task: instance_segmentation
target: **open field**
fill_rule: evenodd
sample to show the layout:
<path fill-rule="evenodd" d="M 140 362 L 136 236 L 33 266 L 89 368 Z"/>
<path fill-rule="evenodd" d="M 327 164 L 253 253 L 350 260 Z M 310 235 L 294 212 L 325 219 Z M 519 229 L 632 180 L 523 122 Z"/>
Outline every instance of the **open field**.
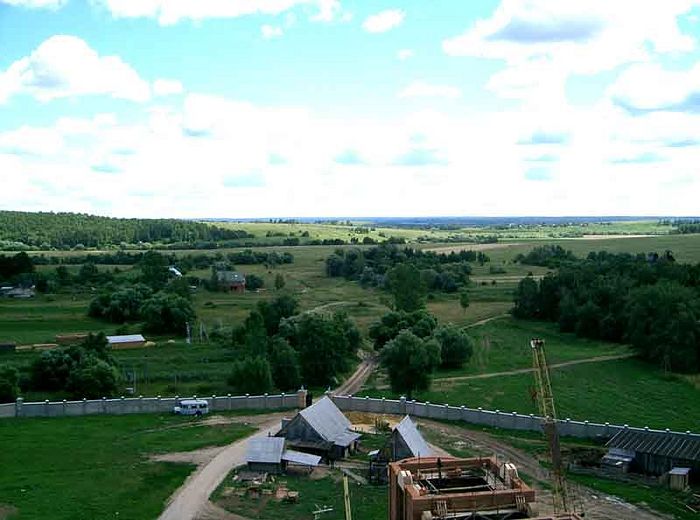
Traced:
<path fill-rule="evenodd" d="M 162 509 L 164 502 L 194 468 L 190 465 L 148 461 L 149 454 L 192 450 L 208 446 L 223 445 L 248 435 L 253 428 L 238 423 L 211 425 L 186 417 L 155 415 L 130 415 L 126 416 L 95 416 L 75 418 L 19 419 L 0 421 L 0 451 L 3 455 L 0 476 L 0 506 L 8 505 L 17 509 L 22 520 L 42 519 L 67 520 L 109 518 L 153 520 Z"/>

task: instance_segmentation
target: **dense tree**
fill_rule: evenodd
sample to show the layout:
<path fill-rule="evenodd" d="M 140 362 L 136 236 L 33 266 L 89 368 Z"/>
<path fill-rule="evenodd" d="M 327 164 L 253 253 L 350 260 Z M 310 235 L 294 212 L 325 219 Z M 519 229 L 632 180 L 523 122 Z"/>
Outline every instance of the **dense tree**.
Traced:
<path fill-rule="evenodd" d="M 162 292 L 156 294 L 144 302 L 140 310 L 141 316 L 144 322 L 144 327 L 146 331 L 157 333 L 168 333 L 185 334 L 187 323 L 192 322 L 195 316 L 191 303 L 187 300 L 179 296 Z"/>
<path fill-rule="evenodd" d="M 144 254 L 139 263 L 139 267 L 141 271 L 141 281 L 155 290 L 160 290 L 165 286 L 170 276 L 168 269 L 168 259 L 160 253 L 155 251 L 149 251 Z"/>
<path fill-rule="evenodd" d="M 410 312 L 422 309 L 425 303 L 426 289 L 420 278 L 420 273 L 417 268 L 410 264 L 400 264 L 390 270 L 387 275 L 389 288 L 394 298 L 394 303 L 395 309 Z"/>
<path fill-rule="evenodd" d="M 31 258 L 24 251 L 11 256 L 0 255 L 0 280 L 10 280 L 19 275 L 34 272 L 34 265 Z"/>
<path fill-rule="evenodd" d="M 441 361 L 440 366 L 443 368 L 459 368 L 469 361 L 473 353 L 473 345 L 469 336 L 458 328 L 452 325 L 440 326 L 435 332 L 433 336 L 440 345 L 441 355 Z"/>
<path fill-rule="evenodd" d="M 263 317 L 259 311 L 255 310 L 249 314 L 244 323 L 243 346 L 247 355 L 254 357 L 266 357 L 267 353 L 268 337 Z"/>
<path fill-rule="evenodd" d="M 146 300 L 152 296 L 152 290 L 147 286 L 143 284 L 137 284 L 129 286 L 124 286 L 114 290 L 108 287 L 91 301 L 88 308 L 88 315 L 93 317 L 102 318 L 114 323 L 123 323 L 131 321 L 138 321 L 142 318 L 141 310 Z"/>
<path fill-rule="evenodd" d="M 312 313 L 307 313 L 288 318 L 281 322 L 279 334 L 288 341 L 298 354 L 304 383 L 308 385 L 327 385 L 337 383 L 339 377 L 350 368 L 350 361 L 356 353 L 360 340 L 360 335 L 355 326 L 345 315 L 339 314 L 330 317 Z"/>
<path fill-rule="evenodd" d="M 425 340 L 416 336 L 409 331 L 404 330 L 397 337 L 386 344 L 381 353 L 381 361 L 388 373 L 392 391 L 406 393 L 410 399 L 416 390 L 425 390 L 429 388 L 433 372 L 439 365 L 441 360 L 440 353 L 440 346 L 436 340 L 432 339 Z"/>
<path fill-rule="evenodd" d="M 272 300 L 266 302 L 265 300 L 258 302 L 257 307 L 258 312 L 262 315 L 267 333 L 270 336 L 277 334 L 281 320 L 295 315 L 298 311 L 298 301 L 290 295 L 283 294 Z"/>
<path fill-rule="evenodd" d="M 255 291 L 264 287 L 264 279 L 258 275 L 252 274 L 246 274 L 246 289 L 251 291 Z"/>
<path fill-rule="evenodd" d="M 273 388 L 273 382 L 270 364 L 267 359 L 260 357 L 247 357 L 234 363 L 230 374 L 228 378 L 228 384 L 238 392 L 247 394 L 258 395 L 270 392 Z"/>
<path fill-rule="evenodd" d="M 539 291 L 537 282 L 530 276 L 524 278 L 519 282 L 514 299 L 515 304 L 512 313 L 517 318 L 540 318 Z"/>
<path fill-rule="evenodd" d="M 19 373 L 15 367 L 8 365 L 0 365 L 0 403 L 12 402 L 16 400 L 19 394 Z"/>
<path fill-rule="evenodd" d="M 630 293 L 628 306 L 626 311 L 627 323 L 627 338 L 643 357 L 659 364 L 666 369 L 683 372 L 700 372 L 700 300 L 697 293 L 674 282 L 663 282 L 655 285 L 637 288 Z"/>
<path fill-rule="evenodd" d="M 276 388 L 282 391 L 297 390 L 301 385 L 301 372 L 298 354 L 285 339 L 276 336 L 272 341 L 270 347 L 269 359 L 271 367 L 273 380 Z"/>
<path fill-rule="evenodd" d="M 383 315 L 380 320 L 371 324 L 369 330 L 369 337 L 373 340 L 375 349 L 379 350 L 389 341 L 393 339 L 403 330 L 409 330 L 414 334 L 422 338 L 430 336 L 437 326 L 437 322 L 436 318 L 424 310 L 421 310 L 410 313 L 399 311 L 391 311 Z"/>
<path fill-rule="evenodd" d="M 182 242 L 190 246 L 199 242 L 211 242 L 249 238 L 254 237 L 247 232 L 215 225 L 177 219 L 121 219 L 70 213 L 37 213 L 6 211 L 0 211 L 0 240 L 17 242 L 25 246 L 44 249 L 51 247 L 62 249 L 72 248 L 77 246 L 98 247 L 113 245 L 148 243 L 156 242 L 168 244 Z"/>
<path fill-rule="evenodd" d="M 284 288 L 286 284 L 285 278 L 283 274 L 281 273 L 277 273 L 275 277 L 274 285 L 276 290 L 280 290 Z"/>
<path fill-rule="evenodd" d="M 76 398 L 85 398 L 94 399 L 106 396 L 114 395 L 117 391 L 118 373 L 116 368 L 103 360 L 89 357 L 82 360 L 71 370 L 66 381 L 65 390 L 71 395 Z"/>

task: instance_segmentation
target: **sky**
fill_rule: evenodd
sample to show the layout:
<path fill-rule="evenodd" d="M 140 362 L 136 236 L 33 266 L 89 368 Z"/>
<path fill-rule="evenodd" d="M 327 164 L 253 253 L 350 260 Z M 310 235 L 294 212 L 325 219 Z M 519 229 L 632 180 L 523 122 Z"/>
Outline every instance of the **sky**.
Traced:
<path fill-rule="evenodd" d="M 365 216 L 421 216 L 696 215 L 700 213 L 700 0 L 478 0 L 0 0 L 0 210 L 67 211 L 126 217 L 231 218 Z"/>

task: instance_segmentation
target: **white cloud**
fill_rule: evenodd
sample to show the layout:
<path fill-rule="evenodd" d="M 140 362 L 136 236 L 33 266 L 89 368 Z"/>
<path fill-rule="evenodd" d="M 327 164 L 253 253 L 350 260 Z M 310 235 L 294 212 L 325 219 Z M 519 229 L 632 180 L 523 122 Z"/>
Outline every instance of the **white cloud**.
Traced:
<path fill-rule="evenodd" d="M 282 27 L 265 24 L 261 26 L 261 34 L 265 39 L 269 39 L 283 36 L 283 32 Z"/>
<path fill-rule="evenodd" d="M 616 102 L 629 110 L 644 111 L 666 110 L 675 111 L 684 111 L 700 113 L 700 63 L 688 70 L 667 70 L 657 63 L 634 65 L 623 71 L 608 90 L 608 95 Z"/>
<path fill-rule="evenodd" d="M 405 12 L 398 9 L 389 9 L 370 16 L 365 19 L 362 26 L 365 31 L 372 33 L 383 33 L 395 28 L 402 24 L 405 17 Z"/>
<path fill-rule="evenodd" d="M 153 82 L 153 93 L 158 96 L 165 96 L 182 93 L 184 91 L 183 86 L 181 82 L 177 80 L 167 79 L 158 79 Z"/>
<path fill-rule="evenodd" d="M 408 60 L 414 56 L 414 51 L 410 49 L 402 49 L 397 52 L 397 58 L 402 61 Z"/>
<path fill-rule="evenodd" d="M 8 69 L 0 74 L 0 104 L 11 96 L 20 93 L 29 93 L 41 101 L 47 101 L 56 98 L 93 94 L 100 94 L 141 102 L 150 99 L 150 88 L 147 82 L 140 78 L 137 72 L 117 56 L 101 56 L 79 37 L 64 35 L 55 35 L 46 40 L 28 56 L 20 59 L 11 64 Z"/>
<path fill-rule="evenodd" d="M 558 92 L 561 99 L 566 78 L 572 74 L 591 74 L 613 69 L 623 64 L 648 61 L 651 56 L 664 53 L 692 51 L 696 45 L 694 39 L 680 30 L 677 19 L 698 4 L 698 0 L 672 0 L 646 3 L 641 10 L 636 0 L 590 0 L 586 2 L 575 0 L 503 0 L 490 18 L 477 21 L 462 34 L 443 41 L 443 51 L 450 56 L 472 56 L 506 61 L 506 68 L 490 80 L 489 88 L 506 97 L 515 97 L 538 103 L 545 102 Z"/>
<path fill-rule="evenodd" d="M 115 18 L 156 18 L 161 25 L 172 25 L 184 20 L 191 20 L 196 21 L 215 18 L 235 18 L 252 15 L 278 15 L 300 6 L 311 6 L 314 10 L 310 20 L 327 22 L 332 21 L 341 11 L 339 0 L 181 0 L 96 0 L 106 7 Z"/>
<path fill-rule="evenodd" d="M 0 4 L 6 4 L 12 6 L 17 6 L 32 9 L 50 9 L 55 10 L 64 6 L 67 2 L 67 0 L 0 0 Z"/>
<path fill-rule="evenodd" d="M 456 87 L 447 85 L 432 84 L 421 81 L 415 81 L 399 92 L 398 96 L 401 98 L 428 97 L 432 97 L 454 99 L 459 98 L 462 94 L 460 89 Z"/>

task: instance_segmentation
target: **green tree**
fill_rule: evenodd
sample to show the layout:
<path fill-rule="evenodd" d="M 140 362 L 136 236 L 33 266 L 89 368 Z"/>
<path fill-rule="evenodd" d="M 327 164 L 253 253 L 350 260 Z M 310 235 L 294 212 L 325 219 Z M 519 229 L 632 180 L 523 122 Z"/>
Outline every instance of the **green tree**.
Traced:
<path fill-rule="evenodd" d="M 0 403 L 12 402 L 16 400 L 19 394 L 19 373 L 15 367 L 8 365 L 0 365 Z"/>
<path fill-rule="evenodd" d="M 298 311 L 298 301 L 291 296 L 284 294 L 270 301 L 265 300 L 258 302 L 257 307 L 258 312 L 262 315 L 268 335 L 271 336 L 277 334 L 281 320 L 295 315 Z"/>
<path fill-rule="evenodd" d="M 515 295 L 515 303 L 512 313 L 517 318 L 535 318 L 539 316 L 539 291 L 537 282 L 530 276 L 523 278 L 519 283 Z"/>
<path fill-rule="evenodd" d="M 459 299 L 459 303 L 461 308 L 466 312 L 466 309 L 469 307 L 470 303 L 470 299 L 469 292 L 465 289 L 460 292 Z"/>
<path fill-rule="evenodd" d="M 246 355 L 253 357 L 267 357 L 267 351 L 268 338 L 263 317 L 256 309 L 249 314 L 244 323 L 243 345 L 244 344 Z"/>
<path fill-rule="evenodd" d="M 141 281 L 156 290 L 162 289 L 166 284 L 170 275 L 168 269 L 168 262 L 165 256 L 155 251 L 149 251 L 143 255 L 139 265 L 141 272 Z"/>
<path fill-rule="evenodd" d="M 284 288 L 286 284 L 285 278 L 283 274 L 281 273 L 277 273 L 275 277 L 274 284 L 276 290 L 280 290 Z"/>
<path fill-rule="evenodd" d="M 263 287 L 264 287 L 264 279 L 258 275 L 252 274 L 248 274 L 246 277 L 246 290 L 254 291 Z"/>
<path fill-rule="evenodd" d="M 115 394 L 117 390 L 118 374 L 116 368 L 105 361 L 91 356 L 87 356 L 77 365 L 72 369 L 67 379 L 65 389 L 73 398 L 85 398 L 94 399 Z"/>
<path fill-rule="evenodd" d="M 273 382 L 270 364 L 267 360 L 261 357 L 247 357 L 242 360 L 238 361 L 233 364 L 232 369 L 227 381 L 230 386 L 234 388 L 237 392 L 255 395 L 260 395 L 272 391 L 273 387 Z"/>
<path fill-rule="evenodd" d="M 141 316 L 144 322 L 144 327 L 146 331 L 157 333 L 169 333 L 186 334 L 186 324 L 194 320 L 195 314 L 191 304 L 188 300 L 176 295 L 161 292 L 156 294 L 144 302 L 140 310 Z"/>
<path fill-rule="evenodd" d="M 437 319 L 425 310 L 419 310 L 414 312 L 408 313 L 401 311 L 391 311 L 383 315 L 378 322 L 371 324 L 369 330 L 369 336 L 374 342 L 375 350 L 379 350 L 389 341 L 393 339 L 403 330 L 409 330 L 418 337 L 424 338 L 430 336 L 437 326 Z"/>
<path fill-rule="evenodd" d="M 414 391 L 428 390 L 434 370 L 440 365 L 440 344 L 434 339 L 423 340 L 405 329 L 397 337 L 386 344 L 381 352 L 381 361 L 388 373 L 391 387 L 394 392 L 406 393 L 408 397 L 412 397 Z"/>
<path fill-rule="evenodd" d="M 395 309 L 410 312 L 423 308 L 425 303 L 426 289 L 420 275 L 420 271 L 413 265 L 406 263 L 402 263 L 397 265 L 389 271 L 387 277 L 389 289 L 393 296 Z"/>
<path fill-rule="evenodd" d="M 473 352 L 473 344 L 469 336 L 457 327 L 450 325 L 445 325 L 436 330 L 433 337 L 437 340 L 440 345 L 441 355 L 441 362 L 440 366 L 443 368 L 460 368 L 471 359 Z"/>
<path fill-rule="evenodd" d="M 100 274 L 98 269 L 96 265 L 92 262 L 85 262 L 80 268 L 78 275 L 78 280 L 82 283 L 93 283 L 99 278 Z"/>
<path fill-rule="evenodd" d="M 301 374 L 298 354 L 285 339 L 277 336 L 271 341 L 269 359 L 271 367 L 273 380 L 276 388 L 283 391 L 294 390 L 298 389 L 301 385 Z"/>

